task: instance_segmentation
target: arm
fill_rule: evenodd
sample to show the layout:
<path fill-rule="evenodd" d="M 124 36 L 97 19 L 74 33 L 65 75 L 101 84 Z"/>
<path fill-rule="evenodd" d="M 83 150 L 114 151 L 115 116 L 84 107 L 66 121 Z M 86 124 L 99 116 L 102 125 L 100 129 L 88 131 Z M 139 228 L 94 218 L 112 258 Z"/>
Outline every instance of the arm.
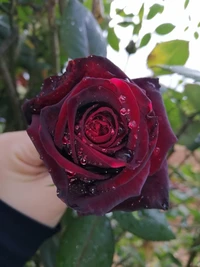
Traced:
<path fill-rule="evenodd" d="M 15 266 L 16 267 L 21 266 L 32 256 L 39 246 L 44 240 L 52 235 L 58 230 L 56 227 L 67 206 L 59 200 L 56 195 L 56 189 L 52 182 L 51 178 L 25 131 L 20 132 L 16 132 L 1 134 L 0 139 L 0 212 L 0 265 L 7 267 Z M 16 262 L 20 263 L 17 266 Z"/>

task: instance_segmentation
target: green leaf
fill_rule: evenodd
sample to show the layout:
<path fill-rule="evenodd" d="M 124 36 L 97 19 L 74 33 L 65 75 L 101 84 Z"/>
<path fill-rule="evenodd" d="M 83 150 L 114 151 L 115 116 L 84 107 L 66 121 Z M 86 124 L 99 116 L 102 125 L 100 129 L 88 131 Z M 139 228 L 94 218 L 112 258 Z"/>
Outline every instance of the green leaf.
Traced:
<path fill-rule="evenodd" d="M 138 35 L 138 33 L 139 33 L 142 26 L 142 23 L 138 23 L 140 24 L 134 24 L 133 33 L 134 34 Z"/>
<path fill-rule="evenodd" d="M 107 40 L 110 45 L 114 50 L 119 51 L 119 40 L 115 33 L 114 28 L 110 28 L 109 27 L 108 32 Z"/>
<path fill-rule="evenodd" d="M 159 13 L 161 14 L 163 12 L 164 8 L 164 6 L 158 4 L 154 4 L 153 7 L 152 5 L 147 16 L 148 21 L 149 20 L 153 18 L 154 17 Z"/>
<path fill-rule="evenodd" d="M 113 233 L 108 218 L 104 216 L 100 217 L 91 216 L 82 217 L 74 218 L 68 226 L 62 237 L 61 244 L 58 254 L 57 267 L 64 267 L 68 266 L 73 267 L 110 267 L 112 264 L 113 255 L 114 251 L 114 244 Z"/>
<path fill-rule="evenodd" d="M 156 45 L 149 55 L 147 61 L 148 67 L 152 69 L 156 75 L 161 75 L 166 74 L 171 72 L 169 71 L 163 70 L 160 68 L 156 66 L 159 65 L 184 65 L 186 62 L 189 56 L 189 42 L 184 40 L 173 40 L 171 41 L 163 42 Z"/>
<path fill-rule="evenodd" d="M 173 24 L 169 23 L 165 23 L 160 25 L 155 29 L 155 30 L 157 34 L 164 35 L 170 33 L 175 27 Z"/>
<path fill-rule="evenodd" d="M 51 238 L 52 239 L 47 240 L 42 246 L 41 245 L 40 252 L 42 262 L 43 263 L 45 267 L 55 267 L 56 261 L 56 256 L 59 245 L 60 240 L 58 235 L 56 235 Z"/>
<path fill-rule="evenodd" d="M 196 84 L 186 84 L 185 87 L 184 94 L 187 98 L 187 101 L 191 103 L 194 108 L 193 112 L 196 111 L 200 111 L 200 85 Z M 200 130 L 200 127 L 199 128 Z"/>
<path fill-rule="evenodd" d="M 128 19 L 129 20 L 124 20 L 123 22 L 119 22 L 118 25 L 123 27 L 127 27 L 128 26 L 133 25 L 133 22 Z"/>
<path fill-rule="evenodd" d="M 185 115 L 182 110 L 182 104 L 183 94 L 174 90 L 170 89 L 168 89 L 165 93 L 164 91 L 163 98 L 164 102 L 170 124 L 171 125 L 174 132 L 177 133 L 179 129 L 180 129 L 186 118 L 185 119 Z"/>
<path fill-rule="evenodd" d="M 171 231 L 167 222 L 164 214 L 157 210 L 144 210 L 137 213 L 136 212 L 130 213 L 120 212 L 116 212 L 114 213 L 114 217 L 119 223 L 122 228 L 126 231 L 128 231 L 146 240 L 159 241 L 165 241 L 170 240 L 175 238 L 175 236 L 172 231 Z"/>
<path fill-rule="evenodd" d="M 140 21 L 141 22 L 143 18 L 144 14 L 144 3 L 143 3 L 140 9 L 138 14 Z"/>
<path fill-rule="evenodd" d="M 140 47 L 141 49 L 141 47 L 146 46 L 149 42 L 151 38 L 151 33 L 148 33 L 144 35 L 141 40 L 139 48 Z"/>
<path fill-rule="evenodd" d="M 200 81 L 200 71 L 192 69 L 182 66 L 176 66 L 162 65 L 158 65 L 156 66 L 161 68 L 161 69 L 170 71 L 172 73 L 176 73 L 182 75 L 186 77 L 191 78 L 197 81 Z"/>
<path fill-rule="evenodd" d="M 194 36 L 196 40 L 197 39 L 199 38 L 199 33 L 198 32 L 194 32 Z"/>
<path fill-rule="evenodd" d="M 200 27 L 200 21 L 197 26 L 198 27 Z"/>
<path fill-rule="evenodd" d="M 188 5 L 190 0 L 185 0 L 184 5 L 184 9 L 186 9 Z"/>
<path fill-rule="evenodd" d="M 61 43 L 63 51 L 71 58 L 83 57 L 87 56 L 91 54 L 95 55 L 106 56 L 106 52 L 107 46 L 105 38 L 103 36 L 101 29 L 96 21 L 90 11 L 89 11 L 77 0 L 69 0 L 68 4 L 64 7 L 61 23 Z"/>

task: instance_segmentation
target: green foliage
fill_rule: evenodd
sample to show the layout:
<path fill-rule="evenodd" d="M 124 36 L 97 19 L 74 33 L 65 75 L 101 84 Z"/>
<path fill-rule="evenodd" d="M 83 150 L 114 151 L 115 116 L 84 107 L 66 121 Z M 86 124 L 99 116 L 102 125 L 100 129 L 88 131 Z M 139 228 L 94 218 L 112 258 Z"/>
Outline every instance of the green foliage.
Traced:
<path fill-rule="evenodd" d="M 119 51 L 119 40 L 115 33 L 114 28 L 110 28 L 109 27 L 108 32 L 107 40 L 110 45 L 114 50 Z"/>
<path fill-rule="evenodd" d="M 165 23 L 160 25 L 155 29 L 156 33 L 157 33 L 161 35 L 164 35 L 170 33 L 175 27 L 173 24 L 169 23 Z"/>
<path fill-rule="evenodd" d="M 170 229 L 165 217 L 165 215 L 157 210 L 145 210 L 137 212 L 131 213 L 115 212 L 114 217 L 119 223 L 124 230 L 132 233 L 145 240 L 160 241 L 165 241 L 170 240 L 175 238 L 175 237 L 173 233 Z"/>
<path fill-rule="evenodd" d="M 90 216 L 85 217 L 75 218 L 70 220 L 70 223 L 66 229 L 62 237 L 61 243 L 58 254 L 57 267 L 63 267 L 67 266 L 76 267 L 91 267 L 95 266 L 99 267 L 103 266 L 107 267 L 111 267 L 114 250 L 114 242 L 113 235 L 109 220 L 104 216 L 100 217 Z M 96 259 L 98 254 L 98 260 Z"/>
<path fill-rule="evenodd" d="M 163 42 L 156 45 L 149 55 L 147 61 L 148 67 L 152 69 L 156 75 L 162 75 L 170 72 L 158 68 L 157 65 L 184 65 L 186 62 L 189 56 L 189 43 L 188 41 L 180 40 L 173 40 L 171 41 Z"/>
<path fill-rule="evenodd" d="M 91 54 L 96 55 L 106 56 L 106 42 L 103 36 L 98 24 L 90 12 L 77 0 L 69 0 L 67 5 L 65 5 L 61 21 L 61 41 L 62 47 L 65 52 L 69 58 L 83 57 L 87 56 Z"/>
<path fill-rule="evenodd" d="M 140 45 L 139 47 L 142 48 L 142 47 L 147 45 L 149 42 L 151 38 L 151 34 L 149 33 L 148 33 L 144 35 L 141 40 Z"/>
<path fill-rule="evenodd" d="M 148 21 L 149 20 L 155 17 L 157 14 L 161 14 L 163 11 L 164 10 L 164 6 L 159 4 L 156 4 L 152 5 L 147 16 Z"/>

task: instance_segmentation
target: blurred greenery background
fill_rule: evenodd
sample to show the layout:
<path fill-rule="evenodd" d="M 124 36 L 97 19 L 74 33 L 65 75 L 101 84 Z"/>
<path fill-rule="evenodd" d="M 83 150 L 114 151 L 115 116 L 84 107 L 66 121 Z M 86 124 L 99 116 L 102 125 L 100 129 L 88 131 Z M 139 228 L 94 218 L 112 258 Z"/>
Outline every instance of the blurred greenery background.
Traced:
<path fill-rule="evenodd" d="M 198 0 L 181 0 L 177 1 L 165 0 L 136 0 L 81 0 L 0 0 L 0 132 L 18 130 L 26 128 L 21 109 L 21 105 L 25 99 L 36 95 L 40 89 L 43 81 L 48 76 L 63 72 L 69 59 L 87 56 L 91 54 L 107 56 L 133 79 L 138 76 L 158 76 L 162 85 L 161 90 L 171 125 L 179 140 L 168 155 L 170 182 L 170 209 L 166 212 L 154 210 L 147 210 L 131 213 L 115 212 L 102 217 L 91 216 L 79 218 L 69 209 L 65 215 L 62 222 L 63 227 L 61 232 L 43 245 L 26 267 L 92 267 L 96 266 L 113 267 L 150 267 L 159 266 L 163 267 L 174 266 L 196 267 L 200 266 L 200 113 L 200 72 L 198 68 L 200 61 L 199 49 L 200 17 L 196 15 L 199 8 Z"/>

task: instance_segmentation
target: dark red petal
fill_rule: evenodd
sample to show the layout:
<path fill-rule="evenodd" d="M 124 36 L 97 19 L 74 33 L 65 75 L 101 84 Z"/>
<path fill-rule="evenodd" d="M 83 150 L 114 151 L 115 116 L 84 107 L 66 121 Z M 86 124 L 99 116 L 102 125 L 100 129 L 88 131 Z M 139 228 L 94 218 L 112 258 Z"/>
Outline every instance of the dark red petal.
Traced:
<path fill-rule="evenodd" d="M 93 196 L 84 197 L 80 197 L 76 195 L 73 195 L 73 192 L 68 193 L 66 196 L 68 205 L 72 207 L 73 207 L 78 211 L 85 215 L 90 214 L 102 215 L 111 210 L 116 206 L 119 205 L 119 204 L 132 196 L 137 196 L 141 194 L 141 191 L 145 182 L 149 172 L 150 165 L 148 162 L 146 165 L 137 176 L 128 183 L 122 186 L 119 186 L 107 192 L 99 192 L 99 195 Z M 131 171 L 127 169 L 127 175 L 131 177 Z M 125 172 L 124 175 L 126 175 Z"/>
<path fill-rule="evenodd" d="M 153 175 L 148 177 L 145 184 L 139 197 L 133 197 L 128 199 L 114 208 L 113 210 L 133 211 L 146 208 L 151 209 L 162 209 L 166 210 L 168 207 L 168 197 L 169 183 L 168 172 L 167 163 L 165 160 L 160 170 Z"/>
<path fill-rule="evenodd" d="M 48 131 L 48 127 L 46 118 L 50 115 L 51 115 L 51 108 L 53 107 L 47 107 L 42 109 L 40 117 L 40 123 L 39 134 L 41 142 L 47 154 L 53 158 L 61 168 L 62 168 L 67 172 L 71 172 L 75 173 L 80 174 L 86 178 L 84 179 L 91 179 L 89 180 L 98 179 L 105 179 L 105 177 L 101 175 L 95 174 L 86 170 L 75 164 L 61 155 L 61 154 L 56 148 L 52 138 L 49 132 Z"/>
<path fill-rule="evenodd" d="M 87 160 L 93 162 L 97 162 L 97 166 L 101 166 L 103 168 L 118 168 L 126 166 L 126 162 L 125 162 L 121 160 L 110 157 L 96 150 L 92 147 L 82 141 L 80 138 L 76 137 L 77 145 L 80 149 L 80 146 L 83 150 L 83 155 L 87 155 Z"/>
<path fill-rule="evenodd" d="M 43 160 L 49 172 L 52 177 L 54 183 L 56 184 L 58 191 L 68 191 L 68 181 L 66 172 L 62 169 L 52 157 L 50 157 L 43 147 L 43 145 L 40 139 L 38 134 L 40 126 L 40 121 L 39 116 L 35 115 L 33 115 L 32 124 L 28 127 L 27 132 L 41 157 Z"/>
<path fill-rule="evenodd" d="M 133 82 L 137 84 L 141 88 L 145 90 L 147 95 L 151 100 L 153 105 L 153 109 L 155 113 L 158 118 L 159 126 L 159 132 L 158 139 L 154 153 L 152 154 L 151 161 L 151 169 L 150 173 L 152 174 L 154 173 L 159 169 L 163 162 L 169 149 L 177 140 L 177 139 L 172 130 L 167 117 L 165 109 L 160 92 L 159 90 L 160 86 L 158 82 L 158 79 L 150 78 L 142 78 L 138 79 L 134 79 Z"/>
<path fill-rule="evenodd" d="M 64 77 L 63 75 L 61 76 L 51 76 L 44 80 L 44 81 L 40 94 L 39 93 L 38 97 L 41 97 L 50 93 L 55 90 L 56 90 L 57 87 L 62 83 L 63 83 L 63 79 Z"/>
<path fill-rule="evenodd" d="M 136 98 L 135 97 L 135 96 L 129 85 L 130 83 L 129 84 L 122 80 L 118 79 L 115 78 L 110 80 L 120 91 L 122 95 L 126 97 L 126 101 L 123 104 L 123 108 L 128 111 L 129 110 L 128 114 L 125 115 L 126 118 L 127 116 L 127 124 L 129 124 L 129 122 L 133 122 L 135 123 L 135 127 L 131 129 L 130 133 L 129 134 L 128 142 L 126 146 L 128 149 L 133 150 L 137 141 L 137 134 L 140 122 L 140 113 Z M 122 119 L 123 119 L 124 115 L 120 114 Z"/>
<path fill-rule="evenodd" d="M 28 123 L 31 124 L 31 118 L 32 114 L 38 114 L 43 107 L 55 104 L 62 100 L 72 89 L 74 87 L 85 77 L 90 77 L 108 79 L 116 77 L 124 79 L 128 77 L 116 66 L 112 62 L 105 58 L 97 56 L 90 56 L 87 58 L 81 58 L 73 60 L 69 62 L 65 72 L 59 79 L 59 86 L 53 91 L 46 95 L 45 93 L 42 97 L 42 93 L 41 91 L 40 96 L 26 101 L 23 106 L 23 110 L 26 117 Z M 45 86 L 44 88 L 46 93 L 48 91 Z"/>

